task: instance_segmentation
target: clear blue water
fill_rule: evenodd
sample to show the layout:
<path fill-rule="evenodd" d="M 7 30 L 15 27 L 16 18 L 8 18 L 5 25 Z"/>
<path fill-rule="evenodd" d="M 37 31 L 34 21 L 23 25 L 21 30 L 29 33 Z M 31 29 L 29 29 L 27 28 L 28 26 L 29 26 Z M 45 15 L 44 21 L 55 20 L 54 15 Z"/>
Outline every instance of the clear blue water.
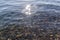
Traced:
<path fill-rule="evenodd" d="M 9 24 L 16 24 L 16 25 L 27 25 L 27 26 L 31 26 L 34 22 L 36 22 L 36 21 L 34 21 L 32 22 L 33 19 L 32 19 L 32 16 L 34 16 L 36 14 L 37 15 L 38 13 L 35 13 L 41 11 L 51 12 L 49 15 L 51 15 L 51 13 L 55 13 L 56 12 L 56 13 L 60 13 L 60 0 L 22 0 L 22 1 L 21 0 L 0 0 L 0 28 L 5 28 L 5 27 L 8 27 Z M 31 15 L 25 15 L 24 12 L 22 13 L 23 10 L 24 10 L 24 8 L 26 7 L 26 5 L 28 5 L 31 4 L 32 6 L 31 7 L 33 7 L 32 10 L 33 11 Z M 55 15 L 55 14 L 52 14 L 52 15 Z M 59 15 L 57 14 L 57 15 Z M 45 15 L 45 14 L 44 14 Z M 32 20 L 31 19 L 32 19 Z M 37 21 L 38 21 L 38 20 Z"/>

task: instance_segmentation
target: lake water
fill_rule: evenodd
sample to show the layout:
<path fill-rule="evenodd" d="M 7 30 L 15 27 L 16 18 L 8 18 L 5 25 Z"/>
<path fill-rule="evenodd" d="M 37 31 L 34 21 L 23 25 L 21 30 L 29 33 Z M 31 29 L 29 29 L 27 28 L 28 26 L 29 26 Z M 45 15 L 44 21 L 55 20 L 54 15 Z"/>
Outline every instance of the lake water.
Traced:
<path fill-rule="evenodd" d="M 7 26 L 12 24 L 19 25 L 24 25 L 28 27 L 28 26 L 32 26 L 35 25 L 34 23 L 40 24 L 36 21 L 41 20 L 37 17 L 36 19 L 33 19 L 33 16 L 36 15 L 36 16 L 40 14 L 46 15 L 45 14 L 45 13 L 42 12 L 47 12 L 48 13 L 47 17 L 48 15 L 52 16 L 52 15 L 56 16 L 60 15 L 59 12 L 60 14 L 60 0 L 21 0 L 23 1 L 19 0 L 0 0 L 0 28 L 4 28 L 9 27 Z M 42 15 L 38 16 L 42 18 L 44 18 L 40 16 Z M 43 13 L 38 13 L 41 12 Z M 54 14 L 55 12 L 56 14 Z M 55 23 L 54 21 L 53 23 Z M 57 14 L 57 13 L 58 13 L 59 14 Z M 37 26 L 38 25 L 36 25 L 36 26 Z M 55 25 L 54 24 L 54 26 L 55 26 Z"/>

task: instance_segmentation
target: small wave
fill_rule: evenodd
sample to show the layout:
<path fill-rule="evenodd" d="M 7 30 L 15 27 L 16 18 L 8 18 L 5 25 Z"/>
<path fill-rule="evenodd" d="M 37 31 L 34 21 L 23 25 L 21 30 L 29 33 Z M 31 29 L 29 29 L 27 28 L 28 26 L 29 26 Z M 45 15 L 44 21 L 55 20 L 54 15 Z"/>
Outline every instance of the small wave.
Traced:
<path fill-rule="evenodd" d="M 13 0 L 13 1 L 11 0 L 12 1 L 0 0 L 0 1 L 2 1 L 2 2 L 0 2 L 0 7 L 1 9 L 0 9 L 0 18 L 1 20 L 0 20 L 0 26 L 1 28 L 5 28 L 5 25 L 7 27 L 8 25 L 11 25 L 11 24 L 16 24 L 16 25 L 35 26 L 36 25 L 36 26 L 45 25 L 44 23 L 45 23 L 46 20 L 46 18 L 48 22 L 52 22 L 54 24 L 57 19 L 55 19 L 55 18 L 59 17 L 60 14 L 59 14 L 60 12 L 59 11 L 60 11 L 60 5 L 59 5 L 60 3 L 54 2 L 53 1 L 47 1 L 47 0 L 46 1 L 40 1 L 40 0 L 39 1 L 27 1 L 27 0 L 26 1 L 19 1 L 19 0 L 16 0 L 16 1 Z M 33 8 L 32 9 L 33 12 L 32 13 L 33 13 L 33 15 L 27 16 L 24 14 L 24 12 L 23 13 L 21 11 L 24 10 L 24 9 L 27 4 L 31 4 Z M 43 22 L 43 24 L 40 23 L 40 22 Z M 46 23 L 46 26 L 48 23 Z M 51 27 L 48 25 L 48 27 Z M 51 23 L 49 23 L 50 25 Z M 55 26 L 55 25 L 52 25 Z M 57 13 L 59 13 L 57 14 Z M 49 18 L 51 18 L 49 19 Z M 48 18 L 47 18 L 48 17 Z M 57 23 L 57 22 L 56 22 Z"/>

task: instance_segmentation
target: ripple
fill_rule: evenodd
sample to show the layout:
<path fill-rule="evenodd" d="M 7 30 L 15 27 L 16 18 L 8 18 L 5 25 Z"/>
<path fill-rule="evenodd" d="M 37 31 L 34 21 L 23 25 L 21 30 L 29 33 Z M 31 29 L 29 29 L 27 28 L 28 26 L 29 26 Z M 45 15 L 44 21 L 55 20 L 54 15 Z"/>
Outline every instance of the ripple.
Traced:
<path fill-rule="evenodd" d="M 0 27 L 3 27 L 4 28 L 5 26 L 8 26 L 9 24 L 15 24 L 15 25 L 36 26 L 39 27 L 40 25 L 41 24 L 41 26 L 45 27 L 46 25 L 49 27 L 51 26 L 47 25 L 48 23 L 51 24 L 51 23 L 54 24 L 54 23 L 58 23 L 56 22 L 56 19 L 58 22 L 59 20 L 57 20 L 58 17 L 60 17 L 60 5 L 59 5 L 60 3 L 58 3 L 54 1 L 54 2 L 52 1 L 52 4 L 51 1 L 48 1 L 46 0 L 46 1 L 28 1 L 28 0 L 25 0 L 25 1 L 16 0 L 14 1 L 14 0 L 11 0 L 11 1 L 6 1 L 6 0 L 3 0 L 2 2 L 0 2 L 0 7 L 1 9 L 0 9 Z M 27 12 L 27 13 L 30 13 L 30 9 L 31 9 L 31 14 L 28 14 L 26 15 L 25 13 L 26 13 L 26 9 L 28 9 L 29 12 Z M 31 4 L 31 6 L 32 8 L 26 6 L 27 4 Z M 53 25 L 53 28 L 55 25 Z M 25 11 L 23 11 L 25 9 Z M 42 25 L 41 23 L 43 23 Z M 47 24 L 45 25 L 45 23 Z M 29 15 L 31 15 L 29 16 Z M 27 8 L 26 7 L 27 7 Z M 27 15 L 28 15 L 28 16 Z M 47 22 L 47 23 L 46 22 Z M 44 26 L 43 25 L 44 25 Z"/>

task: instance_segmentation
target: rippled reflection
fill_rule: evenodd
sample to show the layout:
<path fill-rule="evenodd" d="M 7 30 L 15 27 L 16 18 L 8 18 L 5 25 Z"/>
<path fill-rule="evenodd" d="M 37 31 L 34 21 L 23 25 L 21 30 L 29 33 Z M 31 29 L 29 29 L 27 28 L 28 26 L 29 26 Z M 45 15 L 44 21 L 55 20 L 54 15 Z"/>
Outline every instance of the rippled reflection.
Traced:
<path fill-rule="evenodd" d="M 23 12 L 24 12 L 25 15 L 31 15 L 32 14 L 31 11 L 31 5 L 29 4 L 27 5 L 26 6 Z"/>

